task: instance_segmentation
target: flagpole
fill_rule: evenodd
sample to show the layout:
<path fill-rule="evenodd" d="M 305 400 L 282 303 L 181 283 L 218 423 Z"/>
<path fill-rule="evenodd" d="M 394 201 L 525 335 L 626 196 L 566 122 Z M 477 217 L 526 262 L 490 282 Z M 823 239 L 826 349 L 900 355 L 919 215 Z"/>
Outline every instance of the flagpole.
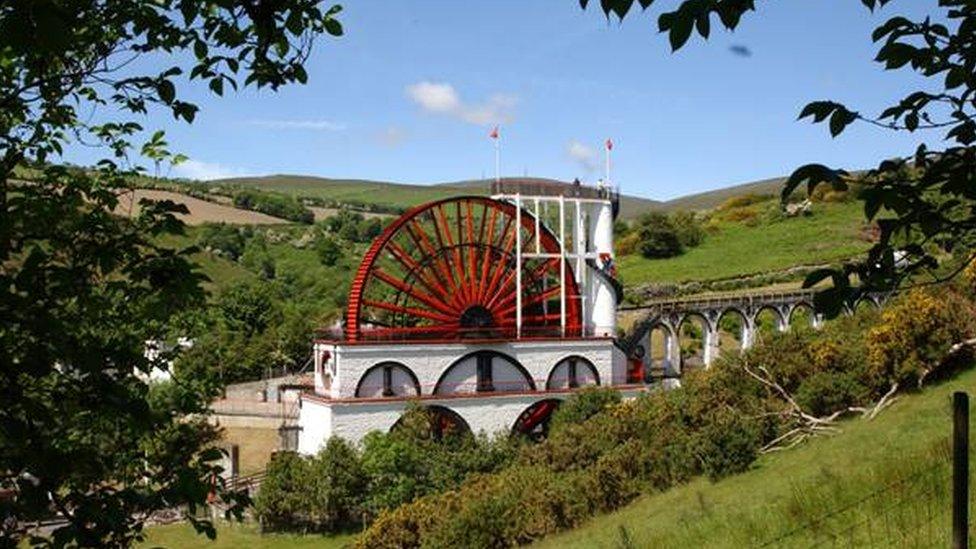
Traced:
<path fill-rule="evenodd" d="M 611 152 L 612 148 L 611 141 L 608 139 L 606 143 L 605 150 L 605 180 L 607 185 L 611 185 Z"/>
<path fill-rule="evenodd" d="M 497 126 L 496 128 L 496 136 L 494 140 L 495 144 L 495 178 L 496 184 L 500 183 L 500 137 L 497 133 Z"/>

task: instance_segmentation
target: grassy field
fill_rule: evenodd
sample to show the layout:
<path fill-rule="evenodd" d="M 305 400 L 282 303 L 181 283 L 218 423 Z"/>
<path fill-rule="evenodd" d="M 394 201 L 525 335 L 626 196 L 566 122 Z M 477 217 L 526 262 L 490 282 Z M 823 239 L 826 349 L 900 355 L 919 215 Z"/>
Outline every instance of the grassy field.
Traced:
<path fill-rule="evenodd" d="M 708 235 L 700 246 L 688 250 L 681 256 L 666 259 L 650 260 L 635 254 L 619 258 L 617 267 L 626 286 L 648 283 L 666 283 L 699 280 L 711 280 L 784 269 L 798 265 L 806 265 L 835 261 L 849 257 L 867 249 L 870 244 L 859 237 L 864 224 L 860 203 L 848 203 L 814 204 L 813 215 L 807 217 L 787 218 L 750 227 L 742 222 L 722 222 L 718 224 L 718 231 Z"/>
<path fill-rule="evenodd" d="M 146 541 L 138 546 L 141 548 L 164 547 L 175 549 L 191 548 L 224 549 L 246 548 L 251 549 L 275 549 L 282 548 L 297 549 L 304 548 L 337 549 L 345 546 L 353 539 L 352 535 L 321 536 L 317 535 L 275 534 L 260 534 L 254 523 L 236 524 L 221 522 L 218 525 L 218 535 L 214 541 L 210 541 L 203 535 L 197 534 L 189 524 L 180 523 L 148 528 Z"/>
<path fill-rule="evenodd" d="M 903 398 L 873 420 L 857 419 L 842 423 L 842 432 L 833 436 L 818 438 L 796 448 L 763 456 L 749 472 L 714 483 L 702 478 L 666 492 L 644 496 L 622 510 L 594 519 L 577 529 L 545 540 L 539 547 L 755 547 L 769 542 L 776 547 L 806 547 L 835 541 L 842 547 L 944 547 L 949 545 L 949 472 L 947 446 L 951 426 L 950 395 L 954 390 L 976 390 L 976 370 L 971 369 L 956 378 L 926 389 L 923 393 Z"/>

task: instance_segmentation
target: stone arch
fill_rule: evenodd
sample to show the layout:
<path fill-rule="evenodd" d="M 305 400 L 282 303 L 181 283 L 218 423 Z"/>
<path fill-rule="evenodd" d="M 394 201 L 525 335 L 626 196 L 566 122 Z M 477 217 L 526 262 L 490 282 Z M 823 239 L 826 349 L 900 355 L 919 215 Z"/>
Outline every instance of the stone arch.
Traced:
<path fill-rule="evenodd" d="M 655 377 L 673 377 L 679 375 L 680 367 L 675 351 L 677 347 L 677 332 L 673 325 L 665 319 L 659 317 L 653 322 L 646 325 L 644 334 L 640 337 L 631 354 L 631 359 L 640 365 L 627 380 L 631 383 L 649 382 Z"/>
<path fill-rule="evenodd" d="M 786 318 L 780 309 L 772 305 L 763 305 L 757 308 L 753 316 L 753 325 L 755 328 L 755 333 L 758 334 L 762 332 L 764 328 L 771 328 L 773 332 L 783 332 L 788 325 Z M 769 313 L 773 315 L 773 326 L 766 326 L 761 317 L 765 314 L 763 313 Z"/>
<path fill-rule="evenodd" d="M 706 314 L 695 311 L 683 313 L 677 324 L 678 352 L 682 371 L 686 366 L 703 367 L 707 365 L 709 356 L 709 349 L 712 327 Z"/>
<path fill-rule="evenodd" d="M 418 396 L 421 392 L 420 383 L 415 373 L 406 366 L 398 362 L 392 361 L 386 361 L 377 364 L 367 369 L 358 381 L 355 393 L 355 397 L 366 398 L 404 396 Z"/>
<path fill-rule="evenodd" d="M 600 380 L 598 372 L 592 362 L 582 356 L 572 355 L 564 358 L 555 364 L 550 371 L 546 383 L 546 390 L 563 389 L 570 389 L 590 385 L 600 385 Z"/>
<path fill-rule="evenodd" d="M 792 328 L 806 316 L 805 320 L 808 327 L 817 327 L 817 318 L 815 309 L 812 304 L 806 301 L 799 301 L 790 308 L 787 319 L 787 325 Z"/>
<path fill-rule="evenodd" d="M 443 372 L 434 387 L 433 394 L 449 394 L 487 392 L 523 392 L 536 390 L 535 382 L 525 367 L 514 358 L 500 352 L 491 350 L 473 351 L 455 361 Z"/>
<path fill-rule="evenodd" d="M 430 431 L 432 436 L 435 440 L 441 440 L 444 436 L 459 435 L 470 435 L 472 432 L 470 427 L 466 420 L 455 411 L 445 406 L 437 405 L 426 405 L 421 408 L 428 414 Z M 392 432 L 401 428 L 404 416 L 402 415 L 389 430 Z"/>
<path fill-rule="evenodd" d="M 512 435 L 521 435 L 526 436 L 534 440 L 539 440 L 543 439 L 547 436 L 549 428 L 549 423 L 554 412 L 562 403 L 561 399 L 547 398 L 533 403 L 521 412 L 513 424 L 511 431 Z"/>
<path fill-rule="evenodd" d="M 748 348 L 752 339 L 752 327 L 749 316 L 745 311 L 735 307 L 728 307 L 718 313 L 716 324 L 716 330 L 718 334 L 718 346 L 721 352 L 725 352 L 732 349 L 729 343 L 733 342 L 737 344 L 737 350 L 742 350 Z"/>

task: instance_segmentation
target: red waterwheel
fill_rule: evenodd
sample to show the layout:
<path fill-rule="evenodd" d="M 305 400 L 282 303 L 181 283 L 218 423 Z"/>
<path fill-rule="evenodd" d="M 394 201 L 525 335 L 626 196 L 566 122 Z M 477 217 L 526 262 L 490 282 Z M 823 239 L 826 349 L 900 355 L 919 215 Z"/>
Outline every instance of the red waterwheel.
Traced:
<path fill-rule="evenodd" d="M 536 219 L 526 211 L 521 212 L 521 227 L 516 227 L 517 212 L 514 205 L 484 197 L 457 197 L 434 202 L 413 208 L 389 225 L 367 251 L 353 281 L 348 304 L 345 332 L 347 340 L 445 339 L 463 337 L 514 337 L 516 324 L 516 238 L 521 239 L 523 253 L 522 270 L 522 335 L 573 335 L 579 332 L 581 324 L 580 296 L 571 268 L 566 264 L 563 279 L 559 257 L 560 247 L 557 238 L 540 222 L 538 238 L 540 257 L 524 257 L 536 251 Z M 560 299 L 563 285 L 565 289 L 565 332 L 561 322 Z"/>

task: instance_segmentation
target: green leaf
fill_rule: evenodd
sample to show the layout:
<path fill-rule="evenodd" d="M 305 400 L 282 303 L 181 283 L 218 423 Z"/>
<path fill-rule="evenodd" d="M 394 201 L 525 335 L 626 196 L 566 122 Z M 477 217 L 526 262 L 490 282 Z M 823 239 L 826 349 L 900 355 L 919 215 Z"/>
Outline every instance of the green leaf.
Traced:
<path fill-rule="evenodd" d="M 830 183 L 835 186 L 844 184 L 843 178 L 848 175 L 846 171 L 838 169 L 835 170 L 821 164 L 812 163 L 802 166 L 794 171 L 787 181 L 781 193 L 781 199 L 785 202 L 801 183 L 807 182 L 808 188 L 808 193 L 811 193 L 818 184 L 826 182 Z"/>
<path fill-rule="evenodd" d="M 829 126 L 832 137 L 838 136 L 850 124 L 857 118 L 857 114 L 850 111 L 842 107 L 838 107 L 834 112 L 829 121 Z"/>
<path fill-rule="evenodd" d="M 160 80 L 157 86 L 157 92 L 160 98 L 163 102 L 168 104 L 172 103 L 175 97 L 175 85 L 169 80 Z"/>
<path fill-rule="evenodd" d="M 222 96 L 223 92 L 223 79 L 220 77 L 212 79 L 209 83 L 209 88 L 215 93 L 219 96 Z"/>
<path fill-rule="evenodd" d="M 343 28 L 340 22 L 332 18 L 325 19 L 324 25 L 325 29 L 331 36 L 338 37 L 343 35 Z"/>

